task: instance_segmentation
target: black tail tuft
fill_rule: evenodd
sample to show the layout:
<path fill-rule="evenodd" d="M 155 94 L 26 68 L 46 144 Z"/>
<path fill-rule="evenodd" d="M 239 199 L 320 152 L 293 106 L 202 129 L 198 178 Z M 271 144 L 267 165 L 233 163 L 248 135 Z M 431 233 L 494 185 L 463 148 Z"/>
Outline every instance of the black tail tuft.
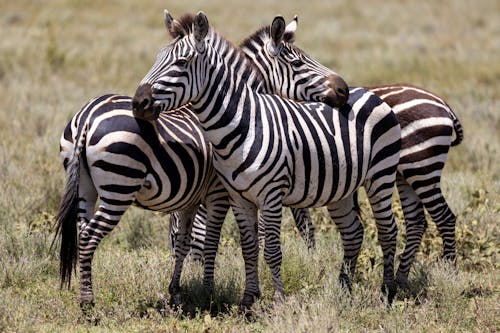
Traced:
<path fill-rule="evenodd" d="M 79 175 L 80 170 L 79 157 L 75 156 L 68 166 L 67 171 L 67 178 L 63 197 L 56 218 L 55 235 L 52 243 L 52 247 L 58 237 L 61 237 L 60 248 L 60 275 L 61 289 L 65 284 L 69 288 L 71 281 L 72 272 L 76 270 L 76 264 L 78 256 L 78 248 L 77 244 L 78 240 L 77 227 L 78 199 Z"/>

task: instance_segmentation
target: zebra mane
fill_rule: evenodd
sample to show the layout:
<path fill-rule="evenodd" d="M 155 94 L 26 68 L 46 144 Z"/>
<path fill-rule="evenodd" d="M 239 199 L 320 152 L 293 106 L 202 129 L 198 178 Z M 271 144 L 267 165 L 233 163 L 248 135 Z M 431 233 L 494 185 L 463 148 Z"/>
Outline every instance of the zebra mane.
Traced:
<path fill-rule="evenodd" d="M 250 47 L 254 41 L 255 42 L 259 43 L 264 40 L 266 39 L 270 39 L 272 37 L 270 36 L 271 26 L 269 25 L 262 27 L 256 31 L 251 35 L 243 40 L 240 44 L 240 48 L 250 48 Z M 293 32 L 287 32 L 289 31 L 285 32 L 283 37 L 283 41 L 289 43 L 293 43 L 295 36 Z"/>
<path fill-rule="evenodd" d="M 254 78 L 253 82 L 258 85 L 255 87 L 260 87 L 260 83 L 264 82 L 264 77 L 258 69 L 255 63 L 249 59 L 242 50 L 242 48 L 236 46 L 230 41 L 217 31 L 211 26 L 210 28 L 209 35 L 213 37 L 210 42 L 215 49 L 223 56 L 228 53 L 237 54 L 238 57 L 244 65 L 252 70 L 246 73 L 248 77 L 241 78 L 246 82 L 250 77 Z M 261 88 L 255 88 L 258 90 Z"/>
<path fill-rule="evenodd" d="M 210 27 L 209 34 L 215 37 L 221 43 L 216 43 L 212 40 L 212 45 L 217 48 L 218 51 L 222 53 L 233 51 L 239 55 L 244 64 L 252 69 L 251 73 L 255 76 L 257 83 L 263 82 L 264 78 L 253 62 L 247 58 L 241 48 L 236 46 L 211 26 Z M 193 25 L 195 18 L 194 14 L 189 13 L 183 15 L 172 27 L 169 31 L 170 34 L 173 39 L 181 38 L 193 32 Z M 262 28 L 259 31 L 267 29 L 267 34 L 269 34 L 270 25 L 266 27 Z M 256 33 L 251 36 L 257 35 Z"/>
<path fill-rule="evenodd" d="M 180 37 L 181 38 L 187 34 L 191 33 L 195 16 L 196 15 L 192 14 L 188 13 L 189 14 L 185 14 L 178 20 L 175 21 L 178 23 L 173 25 L 169 32 L 172 38 L 175 39 Z"/>

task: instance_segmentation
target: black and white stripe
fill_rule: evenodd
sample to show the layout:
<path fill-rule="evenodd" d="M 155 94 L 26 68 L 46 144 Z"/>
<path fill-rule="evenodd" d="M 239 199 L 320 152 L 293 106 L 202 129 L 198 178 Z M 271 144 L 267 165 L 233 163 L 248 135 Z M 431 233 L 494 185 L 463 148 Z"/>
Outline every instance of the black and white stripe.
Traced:
<path fill-rule="evenodd" d="M 455 235 L 454 231 L 456 218 L 447 204 L 440 187 L 440 179 L 449 148 L 460 143 L 463 139 L 463 132 L 460 122 L 452 110 L 442 98 L 424 89 L 406 84 L 394 84 L 367 88 L 385 101 L 394 111 L 400 123 L 402 134 L 401 140 L 402 148 L 398 170 L 397 184 L 405 216 L 407 240 L 398 270 L 397 279 L 400 284 L 406 285 L 409 271 L 423 234 L 427 225 L 423 208 L 426 209 L 436 224 L 443 241 L 444 258 L 454 261 L 456 256 Z M 270 55 L 267 49 L 270 37 L 268 32 L 262 30 L 249 37 L 242 43 L 241 48 L 245 55 L 255 63 L 264 80 L 275 93 L 300 100 L 300 96 L 284 93 L 275 87 L 287 87 L 286 81 L 310 73 L 320 73 L 325 77 L 337 75 L 309 57 L 304 57 L 304 53 L 293 45 L 295 31 L 297 27 L 297 17 L 294 18 L 293 30 L 288 27 L 280 53 L 274 56 Z M 314 244 L 314 228 L 307 212 L 293 208 L 293 214 L 299 231 L 308 244 Z M 279 73 L 273 76 L 267 73 Z M 452 142 L 454 131 L 456 137 Z"/>
<path fill-rule="evenodd" d="M 56 236 L 61 234 L 61 282 L 69 285 L 73 269 L 78 259 L 80 268 L 81 304 L 93 304 L 94 299 L 91 278 L 91 266 L 93 255 L 99 243 L 117 224 L 124 213 L 132 204 L 152 210 L 164 212 L 176 212 L 175 218 L 181 230 L 176 233 L 175 246 L 176 264 L 170 290 L 179 284 L 183 260 L 190 247 L 189 234 L 192 220 L 200 203 L 207 205 L 207 220 L 222 224 L 229 206 L 227 194 L 215 173 L 212 163 L 212 148 L 200 129 L 200 125 L 194 113 L 187 108 L 181 108 L 175 114 L 161 115 L 155 123 L 134 118 L 131 107 L 131 96 L 104 95 L 89 102 L 75 115 L 67 126 L 61 138 L 61 153 L 68 176 L 65 192 L 57 218 L 58 223 Z M 99 204 L 94 214 L 95 206 L 99 197 Z"/>
<path fill-rule="evenodd" d="M 397 185 L 405 217 L 406 227 L 406 245 L 398 267 L 397 280 L 399 284 L 406 285 L 409 271 L 427 224 L 424 213 L 424 207 L 436 223 L 444 244 L 444 258 L 454 261 L 456 254 L 454 230 L 456 218 L 447 204 L 440 187 L 440 180 L 449 147 L 459 144 L 463 138 L 463 130 L 455 114 L 444 100 L 435 94 L 421 88 L 406 84 L 392 84 L 367 88 L 385 101 L 394 111 L 402 128 L 402 149 L 400 162 L 398 169 Z M 271 38 L 269 28 L 263 28 L 245 40 L 240 47 L 247 57 L 255 63 L 264 80 L 269 91 L 301 101 L 301 95 L 273 88 L 288 87 L 287 80 L 311 73 L 320 73 L 325 77 L 335 74 L 308 57 L 304 57 L 304 53 L 293 45 L 294 35 L 297 23 L 296 19 L 287 27 L 283 43 L 278 54 L 270 55 L 267 48 Z M 314 246 L 314 228 L 307 210 L 294 208 L 292 212 L 300 233 L 310 246 Z M 203 245 L 203 220 L 204 208 L 200 207 L 197 216 L 199 223 L 192 229 L 197 235 L 197 241 L 193 245 L 193 251 L 198 254 L 202 253 Z M 263 235 L 263 226 L 259 225 L 260 234 Z M 359 243 L 362 239 L 353 239 L 353 243 Z M 307 100 L 315 99 L 309 95 Z M 456 138 L 452 140 L 454 131 Z"/>
<path fill-rule="evenodd" d="M 438 96 L 424 89 L 410 85 L 399 84 L 374 87 L 368 88 L 386 101 L 393 109 L 401 125 L 402 136 L 401 141 L 402 147 L 398 169 L 397 185 L 406 222 L 406 246 L 402 255 L 397 275 L 398 284 L 406 285 L 408 274 L 416 252 L 420 245 L 423 234 L 427 226 L 424 210 L 425 208 L 436 225 L 443 242 L 443 254 L 445 259 L 456 261 L 455 226 L 456 218 L 449 207 L 442 193 L 440 183 L 442 173 L 450 146 L 458 145 L 463 139 L 463 130 L 457 117 L 445 101 Z M 455 139 L 452 138 L 455 131 Z"/>
<path fill-rule="evenodd" d="M 383 283 L 391 300 L 395 293 L 394 270 L 394 254 L 397 229 L 391 209 L 392 195 L 400 149 L 400 127 L 391 108 L 375 95 L 362 88 L 351 91 L 347 105 L 335 110 L 322 103 L 298 103 L 272 95 L 262 94 L 259 89 L 262 79 L 243 54 L 208 26 L 208 22 L 203 12 L 194 17 L 185 17 L 185 30 L 170 44 L 162 50 L 154 66 L 141 82 L 134 97 L 134 115 L 147 118 L 158 112 L 172 110 L 187 102 L 191 102 L 191 108 L 196 112 L 204 131 L 214 148 L 214 165 L 230 196 L 231 205 L 240 229 L 242 248 L 245 261 L 246 283 L 242 305 L 249 306 L 260 294 L 257 271 L 258 267 L 257 212 L 265 223 L 265 241 L 264 256 L 271 270 L 276 297 L 282 299 L 284 295 L 280 272 L 282 258 L 280 240 L 281 209 L 283 205 L 300 208 L 328 206 L 330 214 L 339 226 L 342 233 L 358 236 L 362 228 L 354 208 L 354 193 L 361 185 L 365 186 L 378 225 L 379 237 L 384 255 L 384 274 Z M 205 250 L 205 261 L 213 260 L 216 255 Z M 355 256 L 347 247 L 345 255 L 355 260 Z M 207 230 L 213 227 L 208 222 Z"/>
<path fill-rule="evenodd" d="M 200 248 L 207 237 L 207 244 L 218 244 L 219 233 L 205 235 L 205 226 L 207 219 L 220 228 L 228 209 L 228 194 L 215 176 L 211 162 L 211 146 L 204 137 L 196 117 L 188 108 L 181 108 L 175 113 L 154 116 L 155 123 L 134 119 L 131 110 L 131 98 L 127 96 L 105 95 L 91 101 L 76 114 L 67 126 L 61 139 L 61 154 L 69 178 L 58 218 L 58 234 L 62 235 L 61 254 L 61 281 L 70 283 L 72 268 L 76 266 L 78 245 L 80 251 L 81 303 L 94 303 L 91 280 L 91 263 L 92 257 L 101 239 L 112 230 L 128 207 L 133 204 L 152 210 L 171 212 L 171 248 L 175 250 L 176 262 L 170 290 L 174 297 L 178 296 L 180 276 L 184 257 L 189 249 L 188 238 L 193 212 L 198 203 L 209 204 L 210 208 L 194 219 L 193 246 Z M 303 75 L 287 85 L 291 90 L 308 99 L 327 98 L 337 103 L 345 103 L 345 96 L 338 96 L 347 85 L 334 73 L 326 80 L 321 73 L 315 72 L 307 77 Z M 213 266 L 207 265 L 205 281 L 213 281 Z M 81 237 L 77 239 L 76 220 L 79 220 Z M 95 207 L 98 197 L 101 203 L 94 215 Z"/>

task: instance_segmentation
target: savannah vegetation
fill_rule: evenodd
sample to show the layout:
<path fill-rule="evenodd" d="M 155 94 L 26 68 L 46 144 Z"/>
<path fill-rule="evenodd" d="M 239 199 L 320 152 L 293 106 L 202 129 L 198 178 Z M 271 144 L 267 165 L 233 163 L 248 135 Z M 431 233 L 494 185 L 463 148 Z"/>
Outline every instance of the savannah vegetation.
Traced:
<path fill-rule="evenodd" d="M 0 332 L 220 332 L 330 332 L 334 331 L 445 332 L 494 332 L 500 329 L 499 221 L 500 217 L 500 58 L 500 4 L 494 0 L 468 0 L 278 1 L 157 1 L 0 0 L 0 273 Z M 57 250 L 50 248 L 53 222 L 61 196 L 65 177 L 58 153 L 59 138 L 66 123 L 90 98 L 109 92 L 132 95 L 138 83 L 149 68 L 159 47 L 169 41 L 161 19 L 165 6 L 174 16 L 204 10 L 212 24 L 235 44 L 262 25 L 270 24 L 275 15 L 282 14 L 288 22 L 296 13 L 300 16 L 296 44 L 327 66 L 339 72 L 351 86 L 406 82 L 425 87 L 443 97 L 457 113 L 465 130 L 464 142 L 450 151 L 442 182 L 445 194 L 458 219 L 456 227 L 458 262 L 455 270 L 440 260 L 441 242 L 431 222 L 410 275 L 410 290 L 400 293 L 390 309 L 380 301 L 381 251 L 377 245 L 375 227 L 366 202 L 361 203 L 366 234 L 351 297 L 336 284 L 342 255 L 339 235 L 322 208 L 312 211 L 317 230 L 317 250 L 310 253 L 293 226 L 289 212 L 285 213 L 282 229 L 284 260 L 282 274 L 287 296 L 285 304 L 273 306 L 270 274 L 263 260 L 260 271 L 262 298 L 254 307 L 252 321 L 239 314 L 236 307 L 243 290 L 244 271 L 236 225 L 232 216 L 226 217 L 216 269 L 216 292 L 211 302 L 202 290 L 200 264 L 187 260 L 182 281 L 185 304 L 179 309 L 168 307 L 168 285 L 174 262 L 168 248 L 168 217 L 132 207 L 110 236 L 101 243 L 94 260 L 95 321 L 89 323 L 81 317 L 77 278 L 70 289 L 59 290 Z M 401 253 L 405 239 L 401 210 L 396 199 L 394 206 L 399 225 L 398 248 Z"/>

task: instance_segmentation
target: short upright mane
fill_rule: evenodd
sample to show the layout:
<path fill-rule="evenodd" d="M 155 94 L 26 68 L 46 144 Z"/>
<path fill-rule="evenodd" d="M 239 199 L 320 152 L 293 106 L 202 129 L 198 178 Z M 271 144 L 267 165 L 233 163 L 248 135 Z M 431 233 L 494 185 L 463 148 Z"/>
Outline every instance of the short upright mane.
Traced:
<path fill-rule="evenodd" d="M 264 78 L 253 61 L 249 60 L 243 51 L 242 51 L 241 47 L 237 47 L 230 41 L 212 27 L 211 26 L 209 34 L 215 37 L 211 42 L 214 47 L 215 45 L 217 49 L 222 55 L 228 52 L 234 52 L 238 54 L 240 59 L 245 65 L 252 69 L 251 73 L 253 74 L 257 82 L 263 82 Z M 216 39 L 219 42 L 215 42 Z"/>
<path fill-rule="evenodd" d="M 271 25 L 267 25 L 262 27 L 256 31 L 251 35 L 243 40 L 240 44 L 240 48 L 248 48 L 251 46 L 252 42 L 259 42 L 257 41 L 262 40 L 265 38 L 269 39 L 270 37 Z M 289 42 L 293 42 L 294 38 L 294 33 L 292 32 L 285 32 L 283 36 L 283 41 L 289 43 Z"/>
<path fill-rule="evenodd" d="M 214 29 L 213 27 L 210 27 L 209 35 L 213 35 L 218 42 L 214 43 L 215 39 L 211 41 L 212 45 L 216 47 L 220 53 L 225 53 L 232 50 L 239 54 L 241 59 L 246 65 L 253 69 L 251 72 L 255 75 L 257 82 L 263 82 L 263 77 L 253 62 L 247 59 L 241 48 L 237 47 Z M 176 21 L 176 24 L 173 24 L 169 31 L 173 39 L 174 38 L 181 38 L 193 32 L 193 26 L 196 15 L 188 13 L 183 15 L 180 19 Z M 259 34 L 266 32 L 269 36 L 270 26 L 266 26 L 247 38 L 247 40 L 256 39 Z"/>
<path fill-rule="evenodd" d="M 192 32 L 193 25 L 195 17 L 195 15 L 193 14 L 187 13 L 189 14 L 184 14 L 180 19 L 176 21 L 179 24 L 173 24 L 170 30 L 171 31 L 169 31 L 173 38 L 182 37 L 186 34 L 188 34 Z"/>

